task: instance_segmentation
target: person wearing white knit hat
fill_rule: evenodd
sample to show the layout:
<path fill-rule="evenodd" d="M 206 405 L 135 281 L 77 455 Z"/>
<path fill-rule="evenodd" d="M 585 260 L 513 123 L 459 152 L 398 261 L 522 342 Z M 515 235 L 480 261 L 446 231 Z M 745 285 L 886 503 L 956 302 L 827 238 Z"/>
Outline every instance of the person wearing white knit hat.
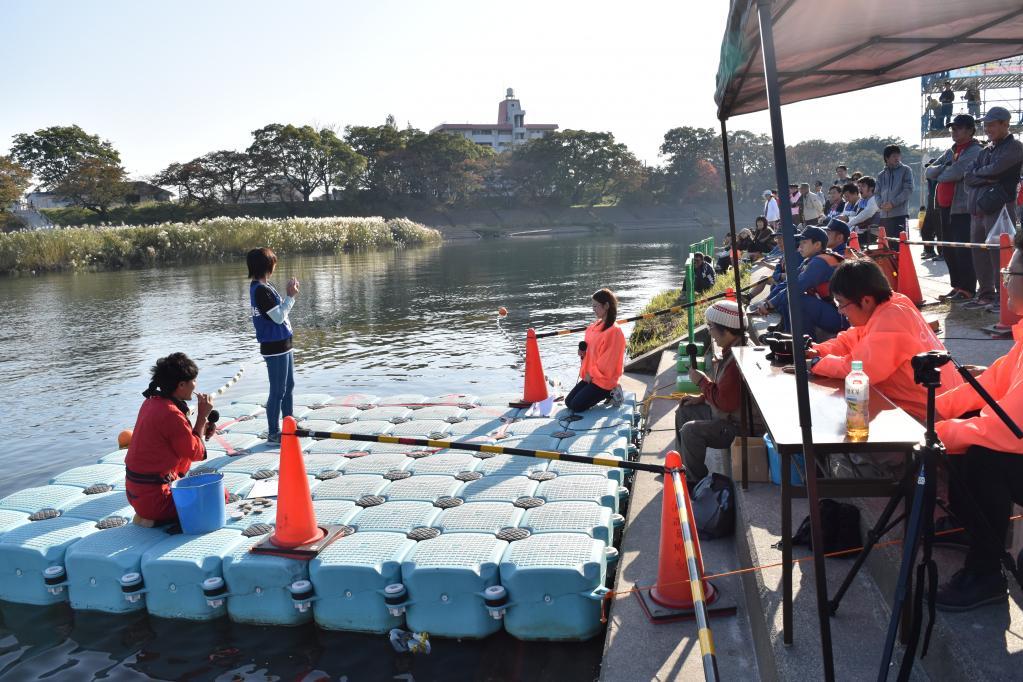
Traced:
<path fill-rule="evenodd" d="M 740 313 L 737 303 L 731 300 L 718 300 L 706 309 L 705 318 L 710 336 L 716 346 L 721 349 L 721 359 L 717 364 L 712 378 L 694 367 L 690 369 L 689 379 L 700 388 L 700 394 L 687 396 L 681 400 L 676 412 L 676 433 L 679 451 L 682 455 L 687 471 L 687 483 L 693 485 L 709 474 L 705 461 L 707 447 L 728 448 L 739 432 L 740 376 L 730 349 L 741 342 L 740 325 Z"/>

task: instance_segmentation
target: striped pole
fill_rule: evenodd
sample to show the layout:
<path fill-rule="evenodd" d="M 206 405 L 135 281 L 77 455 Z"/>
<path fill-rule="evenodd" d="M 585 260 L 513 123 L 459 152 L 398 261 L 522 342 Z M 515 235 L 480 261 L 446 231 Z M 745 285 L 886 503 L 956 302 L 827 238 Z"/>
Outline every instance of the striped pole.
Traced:
<path fill-rule="evenodd" d="M 454 449 L 496 454 L 503 454 L 577 463 L 650 472 L 660 474 L 664 473 L 664 466 L 602 457 L 590 457 L 552 451 L 505 447 L 497 445 L 382 435 L 353 434 L 296 429 L 294 434 L 282 434 L 317 439 L 333 439 L 362 442 L 418 446 L 445 449 Z"/>
<path fill-rule="evenodd" d="M 616 324 L 620 325 L 640 320 L 651 319 L 668 314 L 679 313 L 689 310 L 698 305 L 735 295 L 733 291 L 727 291 L 681 305 L 617 320 Z M 536 333 L 536 339 L 573 334 L 586 331 L 588 325 L 560 330 Z M 759 281 L 741 289 L 741 293 L 744 293 L 760 283 Z"/>
<path fill-rule="evenodd" d="M 988 250 L 1000 250 L 1012 248 L 1011 244 L 1007 247 L 1000 244 L 952 242 L 946 241 L 942 241 L 906 240 L 906 243 L 912 245 L 920 245 L 945 247 L 966 248 Z"/>
<path fill-rule="evenodd" d="M 698 628 L 698 636 L 705 676 L 705 680 L 716 682 L 719 678 L 712 632 L 710 628 L 699 565 L 696 560 L 696 554 L 689 519 L 689 509 L 685 496 L 685 484 L 678 469 L 672 469 L 670 473 L 673 481 L 674 490 L 683 539 L 683 543 L 693 600 L 693 607 Z"/>

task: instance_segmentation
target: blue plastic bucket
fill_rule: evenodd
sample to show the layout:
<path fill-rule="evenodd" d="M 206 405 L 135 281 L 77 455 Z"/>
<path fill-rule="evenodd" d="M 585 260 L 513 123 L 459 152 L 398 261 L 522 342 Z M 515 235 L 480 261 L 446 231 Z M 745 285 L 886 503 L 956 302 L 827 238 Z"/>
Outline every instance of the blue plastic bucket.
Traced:
<path fill-rule="evenodd" d="M 171 484 L 173 499 L 183 533 L 196 535 L 210 532 L 222 528 L 226 522 L 226 508 L 223 477 L 222 473 L 207 473 L 179 479 Z"/>
<path fill-rule="evenodd" d="M 763 438 L 768 457 L 769 475 L 771 482 L 776 485 L 781 485 L 781 457 L 769 435 L 765 434 Z M 802 454 L 791 455 L 790 470 L 790 481 L 793 486 L 804 486 L 803 477 L 797 464 L 803 465 L 804 459 Z"/>

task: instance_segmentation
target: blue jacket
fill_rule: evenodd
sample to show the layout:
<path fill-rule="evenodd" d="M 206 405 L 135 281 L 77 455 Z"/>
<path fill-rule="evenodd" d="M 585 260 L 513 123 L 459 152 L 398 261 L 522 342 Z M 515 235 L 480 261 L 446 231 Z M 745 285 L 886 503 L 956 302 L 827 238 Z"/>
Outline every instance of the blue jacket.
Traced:
<path fill-rule="evenodd" d="M 836 266 L 832 265 L 819 254 L 802 262 L 796 284 L 798 292 L 803 293 L 817 288 L 821 285 L 829 282 Z M 787 287 L 781 287 L 768 301 L 773 308 L 778 308 L 781 299 L 787 296 Z"/>
<path fill-rule="evenodd" d="M 283 299 L 273 286 L 269 284 L 264 285 L 254 279 L 250 284 L 250 301 L 252 321 L 255 329 L 257 340 L 260 344 L 284 340 L 292 337 L 292 329 L 289 321 L 287 320 L 280 324 L 276 323 L 268 316 L 261 311 L 257 305 L 256 296 L 259 287 L 265 287 L 277 301 L 277 305 L 281 304 Z"/>

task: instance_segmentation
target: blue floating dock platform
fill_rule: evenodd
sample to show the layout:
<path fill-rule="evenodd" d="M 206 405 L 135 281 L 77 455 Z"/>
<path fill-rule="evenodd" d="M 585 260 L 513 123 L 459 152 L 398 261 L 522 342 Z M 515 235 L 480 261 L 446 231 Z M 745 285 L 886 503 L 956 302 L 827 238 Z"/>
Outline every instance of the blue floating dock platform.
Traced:
<path fill-rule="evenodd" d="M 277 515 L 275 498 L 247 498 L 279 475 L 280 446 L 268 442 L 262 393 L 220 406 L 220 430 L 209 442 L 207 460 L 193 466 L 191 473 L 220 472 L 231 498 L 225 527 L 202 535 L 183 535 L 167 528 L 144 528 L 130 523 L 134 513 L 124 493 L 124 449 L 98 454 L 81 465 L 53 476 L 49 485 L 18 491 L 0 500 L 0 600 L 43 605 L 67 601 L 73 609 L 119 614 L 144 610 L 162 618 L 203 621 L 226 617 L 239 623 L 292 626 L 314 621 L 325 629 L 382 634 L 397 626 L 445 637 L 480 639 L 502 630 L 521 640 L 585 640 L 601 632 L 600 605 L 617 552 L 612 545 L 627 495 L 625 469 L 464 450 L 351 441 L 299 439 L 318 524 L 347 526 L 351 533 L 333 542 L 309 562 L 250 552 L 273 531 Z M 518 395 L 324 394 L 297 394 L 294 411 L 300 427 L 316 431 L 458 441 L 624 459 L 633 455 L 639 419 L 635 395 L 619 405 L 602 404 L 579 416 L 556 404 L 550 417 L 514 406 Z"/>

